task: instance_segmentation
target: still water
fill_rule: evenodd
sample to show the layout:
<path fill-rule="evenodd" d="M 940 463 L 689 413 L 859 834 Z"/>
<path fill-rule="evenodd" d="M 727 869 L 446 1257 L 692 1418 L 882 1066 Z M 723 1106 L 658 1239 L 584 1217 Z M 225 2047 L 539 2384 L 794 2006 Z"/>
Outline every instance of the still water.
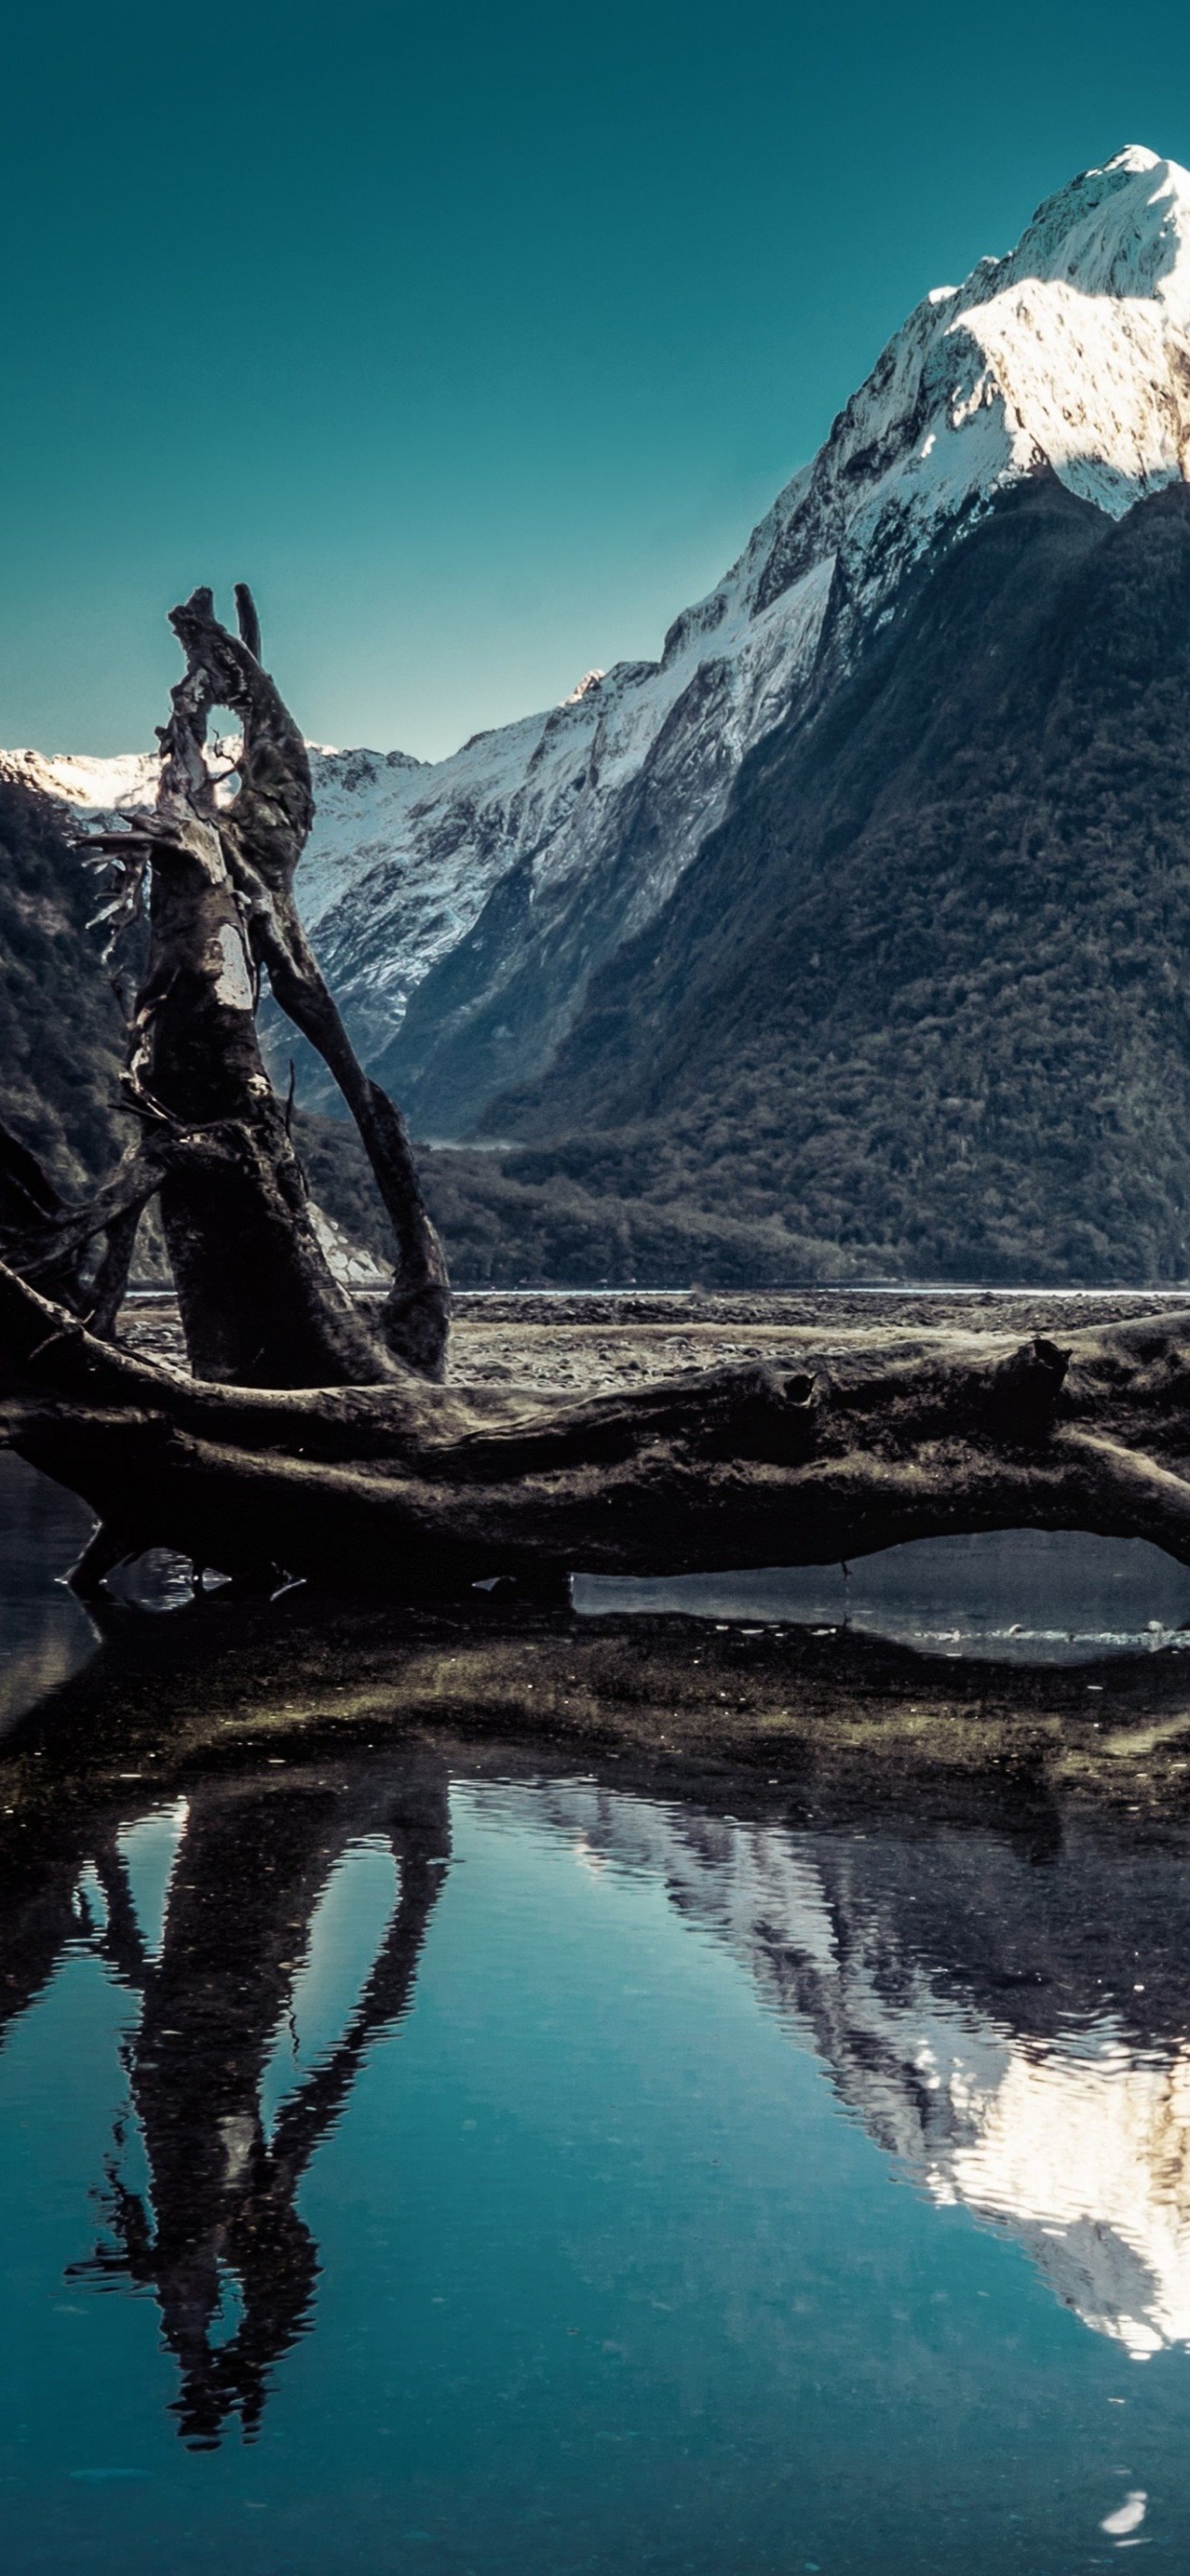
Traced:
<path fill-rule="evenodd" d="M 1172 2569 L 1190 2565 L 1190 1876 L 1184 1830 L 1065 1812 L 1041 1831 L 889 1813 L 827 1828 L 774 1810 L 745 1779 L 665 1796 L 591 1763 L 392 1738 L 198 1763 L 165 1785 L 141 1774 L 0 1825 L 0 2558 L 12 2576 L 244 2569 L 249 2576 L 406 2569 L 447 2576 L 636 2571 L 825 2576 L 1074 2576 L 1142 2546 Z M 8 1558 L 16 1654 L 75 1652 L 52 1583 L 64 1534 L 43 1495 L 40 1631 L 37 1536 Z"/>
<path fill-rule="evenodd" d="M 575 1607 L 584 1615 L 679 1613 L 701 1619 L 844 1627 L 948 1658 L 1039 1665 L 1076 1664 L 1122 1654 L 1190 1647 L 1190 1571 L 1148 1542 L 1107 1540 L 1090 1533 L 1007 1530 L 898 1545 L 847 1566 L 781 1568 L 651 1579 L 577 1576 L 572 1587 Z"/>

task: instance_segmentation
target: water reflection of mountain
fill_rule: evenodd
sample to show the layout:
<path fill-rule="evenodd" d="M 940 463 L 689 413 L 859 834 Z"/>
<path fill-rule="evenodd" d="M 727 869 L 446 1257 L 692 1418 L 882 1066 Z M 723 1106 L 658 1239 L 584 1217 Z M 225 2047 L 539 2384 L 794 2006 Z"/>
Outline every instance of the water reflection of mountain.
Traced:
<path fill-rule="evenodd" d="M 1012 2232 L 1068 2307 L 1138 2358 L 1190 2340 L 1190 1870 L 1181 1847 L 1130 1844 L 1074 1823 L 1044 1852 L 971 1830 L 806 1835 L 569 1784 L 550 1792 L 551 1813 L 581 1855 L 657 1873 L 677 1909 L 724 1941 L 746 1965 L 767 2004 L 806 2033 L 827 2064 L 840 2097 L 938 2204 L 961 2204 Z"/>
<path fill-rule="evenodd" d="M 408 2007 L 421 1943 L 450 1849 L 445 1771 L 433 1756 L 404 1753 L 385 1761 L 276 1767 L 250 1777 L 203 1781 L 184 1799 L 131 1827 L 65 1836 L 12 1869 L 0 1890 L 0 2029 L 35 1998 L 70 1947 L 93 1946 L 141 2005 L 126 2051 L 132 2117 L 117 2127 L 102 2200 L 105 2239 L 79 2276 L 150 2289 L 179 2372 L 178 2428 L 192 2444 L 213 2445 L 230 2415 L 256 2430 L 276 2362 L 308 2326 L 319 2266 L 316 2246 L 296 2206 L 300 2180 L 343 2107 L 370 2046 Z M 335 1943 L 328 1901 L 345 1872 L 384 1860 L 379 1907 L 364 1905 L 366 1943 Z M 307 2011 L 326 2022 L 322 2045 L 302 2053 L 297 2019 Z M 144 2149 L 147 2189 L 126 2179 L 126 2153 Z"/>
<path fill-rule="evenodd" d="M 937 2204 L 959 2204 L 1012 2232 L 1068 2307 L 1138 2357 L 1190 2340 L 1190 1876 L 1181 1844 L 1069 1819 L 1024 1838 L 984 1829 L 873 1822 L 868 1831 L 794 1830 L 585 1781 L 543 1779 L 526 1791 L 478 1785 L 478 1802 L 527 1797 L 531 1819 L 566 1838 L 582 1865 L 644 1870 L 659 1879 L 677 1913 L 740 1959 L 763 2002 L 821 2053 L 840 2098 Z M 344 2107 L 370 2048 L 405 2012 L 449 1848 L 447 1765 L 429 1744 L 286 1761 L 191 1781 L 185 1796 L 153 1799 L 140 1788 L 106 1822 L 76 1808 L 15 1832 L 0 1871 L 0 2037 L 80 1946 L 97 1951 L 139 2006 L 125 2049 L 129 2096 L 102 2187 L 103 2237 L 80 2276 L 151 2291 L 178 2371 L 177 2422 L 188 2442 L 211 2446 L 230 2418 L 256 2429 L 278 2360 L 312 2324 L 319 2254 L 299 2206 L 301 2180 Z"/>

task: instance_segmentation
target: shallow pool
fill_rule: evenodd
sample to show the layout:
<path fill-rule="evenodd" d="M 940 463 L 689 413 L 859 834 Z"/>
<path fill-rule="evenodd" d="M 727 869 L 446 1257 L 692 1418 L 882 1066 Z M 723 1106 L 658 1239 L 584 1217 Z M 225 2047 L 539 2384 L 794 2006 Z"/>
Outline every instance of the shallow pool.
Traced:
<path fill-rule="evenodd" d="M 845 1564 L 647 1579 L 577 1576 L 572 1584 L 574 1607 L 583 1615 L 676 1613 L 726 1622 L 848 1627 L 940 1656 L 1038 1665 L 1089 1662 L 1112 1656 L 1190 1646 L 1190 1570 L 1148 1542 L 1108 1539 L 1082 1532 L 1003 1530 L 913 1542 Z"/>
<path fill-rule="evenodd" d="M 993 1836 L 864 1829 L 825 1836 L 611 1788 L 592 1776 L 467 1777 L 429 1746 L 206 1777 L 161 1805 L 130 1785 L 123 1813 L 39 1842 L 2 1896 L 0 2502 L 10 2570 L 282 2569 L 581 2570 L 1077 2570 L 1142 2539 L 1180 2566 L 1190 2551 L 1190 1884 L 1183 1852 L 1071 1834 L 1045 1864 Z"/>
<path fill-rule="evenodd" d="M 617 1778 L 615 1764 L 399 1733 L 373 1743 L 206 1750 L 159 1787 L 145 1763 L 87 1797 L 25 1794 L 0 1821 L 0 2546 L 10 2576 L 187 2576 L 232 2565 L 252 2576 L 412 2569 L 434 2576 L 609 2576 L 639 2569 L 707 2576 L 1073 2576 L 1141 2546 L 1178 2569 L 1190 2558 L 1190 1846 L 1184 1826 L 1056 1810 L 960 1825 L 888 1809 L 827 1828 L 727 1770 L 673 1796 Z M 57 1526 L 6 1559 L 12 1601 L 37 1595 L 39 1557 L 69 1534 Z"/>

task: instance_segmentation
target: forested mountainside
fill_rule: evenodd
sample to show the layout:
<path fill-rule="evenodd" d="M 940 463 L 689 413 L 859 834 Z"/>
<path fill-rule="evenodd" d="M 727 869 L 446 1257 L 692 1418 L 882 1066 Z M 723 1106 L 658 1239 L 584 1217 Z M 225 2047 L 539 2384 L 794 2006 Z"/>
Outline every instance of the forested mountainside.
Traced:
<path fill-rule="evenodd" d="M 132 1136 L 132 1123 L 119 1105 L 124 1025 L 100 957 L 100 939 L 86 925 L 98 898 L 64 832 L 61 804 L 30 788 L 0 781 L 0 1118 L 35 1152 L 66 1197 L 82 1198 L 117 1160 Z M 705 1270 L 736 1280 L 787 1275 L 782 1249 L 764 1242 L 765 1231 L 668 1212 L 650 1216 L 596 1201 L 565 1180 L 544 1186 L 507 1177 L 491 1155 L 423 1154 L 430 1201 L 459 1282 L 590 1279 L 630 1276 L 638 1257 L 632 1226 L 641 1226 L 641 1263 L 652 1275 L 684 1279 Z M 355 1237 L 391 1258 L 391 1239 L 356 1132 L 339 1121 L 298 1114 L 300 1148 L 315 1196 Z M 141 1248 L 154 1276 L 162 1266 L 151 1226 Z"/>
<path fill-rule="evenodd" d="M 746 763 L 730 812 L 659 918 L 599 976 L 547 1082 L 495 1105 L 496 1131 L 542 1141 L 519 1173 L 770 1224 L 838 1248 L 843 1266 L 899 1275 L 1165 1278 L 1190 1271 L 1190 492 L 1182 483 L 1142 500 L 1116 524 L 1046 474 L 1000 500 L 987 522 L 931 578 L 813 723 L 781 727 Z"/>
<path fill-rule="evenodd" d="M 563 707 L 486 737 L 414 781 L 392 853 L 362 874 L 321 917 L 317 936 L 331 977 L 375 1067 L 426 1134 L 464 1137 L 502 1092 L 546 1074 L 584 1002 L 593 975 L 657 917 L 726 811 L 741 764 L 776 726 L 801 721 L 831 683 L 847 676 L 923 569 L 937 570 L 1003 495 L 1044 469 L 1110 520 L 1190 467 L 1190 175 L 1138 147 L 1072 180 L 1040 207 L 1012 252 L 979 260 L 962 285 L 937 287 L 914 308 L 835 421 L 816 456 L 785 488 L 717 588 L 673 621 L 659 662 L 591 674 Z M 441 894 L 428 939 L 423 900 L 433 885 Z"/>
<path fill-rule="evenodd" d="M 0 1116 L 38 1156 L 65 1195 L 86 1195 L 87 1183 L 118 1157 L 129 1137 L 129 1121 L 118 1117 L 118 1077 L 123 1055 L 123 1021 L 86 924 L 96 902 L 93 885 L 64 837 L 61 809 L 46 799 L 0 780 Z"/>
<path fill-rule="evenodd" d="M 816 719 L 780 727 L 746 762 L 728 814 L 655 922 L 602 971 L 548 1081 L 496 1104 L 497 1150 L 426 1153 L 427 1190 L 460 1280 L 758 1284 L 835 1276 L 1140 1280 L 1186 1276 L 1190 1255 L 1190 489 L 1171 485 L 1114 522 L 1045 473 L 1003 497 L 965 546 L 927 575 Z M 46 800 L 10 787 L 0 793 L 0 1073 L 7 1117 L 68 1187 L 112 1159 L 118 1147 L 118 1017 L 85 920 L 91 892 Z M 316 1194 L 351 1230 L 380 1246 L 384 1233 L 355 1141 L 337 1122 L 305 1119 L 301 1134 Z"/>

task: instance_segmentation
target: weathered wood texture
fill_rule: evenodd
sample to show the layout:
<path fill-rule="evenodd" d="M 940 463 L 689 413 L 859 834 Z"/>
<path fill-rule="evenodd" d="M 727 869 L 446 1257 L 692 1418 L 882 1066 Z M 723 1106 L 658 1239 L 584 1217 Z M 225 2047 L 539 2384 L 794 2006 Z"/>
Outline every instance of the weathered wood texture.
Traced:
<path fill-rule="evenodd" d="M 162 1215 L 192 1364 L 199 1375 L 243 1383 L 369 1382 L 406 1366 L 433 1378 L 442 1372 L 449 1321 L 449 1289 L 442 1251 L 425 1209 L 400 1114 L 360 1068 L 297 916 L 292 882 L 315 812 L 305 743 L 259 657 L 259 626 L 249 593 L 237 591 L 242 635 L 234 637 L 215 619 L 210 591 L 199 590 L 170 618 L 188 659 L 164 729 L 156 812 L 92 844 L 126 875 L 132 912 L 146 868 L 150 887 L 150 959 L 137 999 L 126 1089 L 145 1130 L 143 1171 L 161 1191 Z M 396 1237 L 399 1267 L 376 1334 L 369 1332 L 333 1279 L 311 1224 L 302 1174 L 260 1054 L 255 1018 L 260 971 L 267 970 L 280 1003 L 327 1059 L 359 1127 Z M 241 717 L 240 788 L 229 806 L 218 803 L 204 753 L 209 716 L 220 703 Z"/>
<path fill-rule="evenodd" d="M 295 872 L 312 825 L 314 804 L 306 745 L 271 677 L 259 664 L 259 622 L 249 593 L 242 584 L 236 590 L 242 635 L 234 637 L 215 620 L 210 592 L 199 590 L 171 619 L 188 658 L 188 682 L 206 708 L 223 703 L 240 717 L 239 791 L 230 807 L 210 806 L 232 883 L 239 898 L 254 964 L 268 973 L 276 1001 L 324 1059 L 354 1117 L 398 1244 L 398 1271 L 382 1322 L 387 1347 L 425 1375 L 441 1373 L 449 1322 L 449 1289 L 444 1255 L 425 1207 L 404 1127 L 396 1108 L 362 1070 L 301 923 L 293 892 Z"/>
<path fill-rule="evenodd" d="M 1042 1339 L 1015 1350 L 992 1336 L 979 1349 L 959 1334 L 907 1353 L 903 1343 L 821 1358 L 799 1351 L 789 1364 L 737 1366 L 627 1394 L 547 1405 L 529 1391 L 470 1390 L 421 1382 L 270 1392 L 195 1382 L 107 1347 L 11 1274 L 0 1272 L 1 1423 L 11 1446 L 88 1500 L 107 1526 L 89 1573 L 140 1547 L 163 1543 L 231 1573 L 278 1566 L 345 1591 L 455 1587 L 502 1572 L 531 1583 L 578 1568 L 609 1573 L 678 1572 L 761 1564 L 828 1563 L 915 1538 L 1009 1526 L 1073 1528 L 1151 1540 L 1190 1563 L 1190 1313 L 1072 1334 L 1063 1350 Z"/>

